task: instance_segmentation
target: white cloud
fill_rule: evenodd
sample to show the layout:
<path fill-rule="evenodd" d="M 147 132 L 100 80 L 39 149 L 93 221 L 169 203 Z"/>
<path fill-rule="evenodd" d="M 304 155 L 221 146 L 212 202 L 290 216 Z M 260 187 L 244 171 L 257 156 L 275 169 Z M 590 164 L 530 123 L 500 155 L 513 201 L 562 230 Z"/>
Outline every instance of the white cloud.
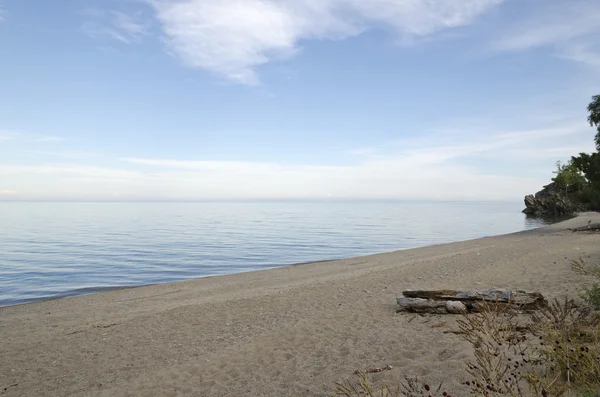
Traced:
<path fill-rule="evenodd" d="M 122 179 L 133 178 L 139 176 L 140 172 L 96 166 L 83 166 L 75 164 L 64 164 L 32 165 L 4 165 L 0 164 L 0 172 L 7 176 L 12 175 L 17 175 L 21 173 L 26 174 L 37 174 L 48 175 L 52 174 L 59 175 L 71 175 L 89 177 L 94 177 L 118 179 Z"/>
<path fill-rule="evenodd" d="M 33 142 L 40 143 L 53 143 L 60 142 L 64 141 L 64 138 L 56 136 L 42 135 L 38 135 L 32 139 Z"/>
<path fill-rule="evenodd" d="M 77 160 L 84 160 L 97 159 L 102 156 L 102 153 L 98 151 L 82 150 L 68 150 L 27 150 L 22 153 L 34 156 L 37 158 L 59 158 L 70 161 Z"/>
<path fill-rule="evenodd" d="M 348 152 L 368 159 L 399 154 L 406 156 L 412 156 L 422 162 L 437 163 L 476 156 L 482 156 L 506 157 L 508 153 L 521 153 L 516 159 L 523 159 L 529 157 L 543 158 L 556 153 L 563 153 L 567 150 L 573 150 L 567 153 L 575 154 L 581 151 L 593 151 L 593 143 L 590 139 L 585 123 L 579 122 L 555 127 L 523 130 L 495 131 L 489 131 L 489 127 L 477 126 L 470 127 L 467 122 L 464 126 L 437 129 L 432 132 L 421 137 L 391 142 L 384 147 L 357 148 Z M 564 140 L 570 144 L 569 148 L 562 146 Z M 580 146 L 573 146 L 577 142 Z"/>
<path fill-rule="evenodd" d="M 95 10 L 89 10 L 84 13 L 88 18 L 82 27 L 84 32 L 93 38 L 108 38 L 119 41 L 125 44 L 129 44 L 140 41 L 143 37 L 148 35 L 148 24 L 139 21 L 142 19 L 139 15 L 134 16 L 117 11 L 109 11 L 107 12 Z"/>
<path fill-rule="evenodd" d="M 544 8 L 541 3 L 547 4 L 546 0 L 542 0 L 535 10 L 535 14 L 526 16 L 505 30 L 506 34 L 494 43 L 494 48 L 501 51 L 523 51 L 544 47 L 552 49 L 557 57 L 585 63 L 596 66 L 600 64 L 600 49 L 596 48 L 600 34 L 600 8 L 597 0 L 559 1 Z"/>
<path fill-rule="evenodd" d="M 272 199 L 323 199 L 327 198 L 360 199 L 430 199 L 521 200 L 525 194 L 536 191 L 549 180 L 555 161 L 568 159 L 572 154 L 593 149 L 587 125 L 583 123 L 546 129 L 515 131 L 485 131 L 477 136 L 468 131 L 465 135 L 452 134 L 452 138 L 442 139 L 443 135 L 404 142 L 400 141 L 382 148 L 371 148 L 367 151 L 355 150 L 355 161 L 346 165 L 311 165 L 276 162 L 184 160 L 163 158 L 124 158 L 110 166 L 94 166 L 72 163 L 41 163 L 36 165 L 0 164 L 3 186 L 15 192 L 9 199 L 94 200 L 171 200 Z M 72 161 L 105 162 L 105 158 L 87 158 Z"/>
<path fill-rule="evenodd" d="M 445 29 L 469 24 L 478 16 L 504 0 L 173 0 L 145 0 L 153 6 L 162 25 L 170 50 L 191 67 L 205 69 L 232 81 L 244 84 L 257 84 L 259 79 L 255 68 L 274 59 L 286 58 L 299 52 L 299 41 L 313 39 L 342 39 L 358 35 L 367 30 L 380 28 L 392 30 L 402 37 L 422 37 Z"/>
<path fill-rule="evenodd" d="M 181 170 L 174 161 L 169 161 L 171 167 L 164 168 L 165 160 L 144 160 L 146 164 L 156 164 L 156 168 L 134 171 L 110 168 L 101 169 L 83 166 L 33 166 L 5 165 L 0 167 L 5 183 L 15 187 L 20 193 L 12 198 L 25 199 L 83 199 L 96 200 L 110 199 L 117 193 L 122 200 L 209 200 L 232 199 L 322 199 L 327 197 L 359 199 L 392 198 L 406 199 L 429 198 L 490 200 L 495 199 L 520 199 L 522 195 L 540 186 L 541 181 L 533 178 L 511 177 L 499 175 L 484 175 L 468 167 L 445 164 L 423 164 L 414 157 L 404 157 L 373 160 L 353 166 L 287 166 L 278 164 L 246 163 L 242 168 L 237 164 L 215 162 L 207 168 L 205 164 L 199 164 L 191 171 L 189 162 L 184 163 Z"/>
<path fill-rule="evenodd" d="M 476 155 L 494 153 L 501 155 L 509 151 L 518 150 L 525 155 L 534 155 L 538 158 L 553 157 L 558 153 L 566 153 L 576 154 L 579 150 L 583 151 L 593 149 L 593 143 L 581 146 L 561 147 L 545 147 L 541 140 L 551 143 L 554 139 L 563 137 L 571 141 L 577 136 L 583 135 L 589 142 L 588 132 L 581 128 L 582 123 L 560 127 L 534 130 L 499 132 L 484 137 L 463 139 L 456 135 L 444 142 L 443 138 L 434 139 L 430 136 L 420 140 L 398 141 L 383 148 L 354 149 L 350 151 L 363 161 L 357 166 L 294 166 L 263 162 L 221 161 L 201 161 L 136 158 L 123 158 L 122 161 L 132 164 L 159 168 L 163 170 L 172 169 L 207 172 L 223 171 L 251 175 L 259 175 L 273 171 L 296 172 L 342 172 L 376 164 L 402 162 L 416 167 L 441 165 L 456 159 L 467 158 Z M 436 140 L 438 145 L 431 145 Z"/>
<path fill-rule="evenodd" d="M 5 21 L 5 17 L 6 13 L 4 9 L 1 6 L 0 8 L 0 22 L 1 22 Z"/>
<path fill-rule="evenodd" d="M 17 132 L 10 130 L 4 129 L 0 129 L 0 143 L 4 142 L 18 138 L 21 134 Z"/>
<path fill-rule="evenodd" d="M 18 131 L 4 130 L 0 129 L 0 142 L 10 140 L 15 140 L 34 143 L 54 143 L 61 142 L 65 140 L 63 137 L 52 135 L 29 133 L 29 132 Z"/>
<path fill-rule="evenodd" d="M 596 48 L 590 43 L 572 43 L 572 44 L 563 49 L 559 55 L 559 57 L 570 60 L 587 64 L 593 66 L 600 67 L 600 47 Z M 597 32 L 600 36 L 600 27 Z"/>

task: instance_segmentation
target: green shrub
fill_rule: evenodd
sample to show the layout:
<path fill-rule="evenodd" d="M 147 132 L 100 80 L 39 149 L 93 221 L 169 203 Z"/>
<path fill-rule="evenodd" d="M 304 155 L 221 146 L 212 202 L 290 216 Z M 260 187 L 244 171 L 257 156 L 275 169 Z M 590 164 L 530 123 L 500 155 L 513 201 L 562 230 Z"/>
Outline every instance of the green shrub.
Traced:
<path fill-rule="evenodd" d="M 600 184 L 596 183 L 589 186 L 585 186 L 579 195 L 578 198 L 584 203 L 590 204 L 592 210 L 600 210 Z"/>
<path fill-rule="evenodd" d="M 595 309 L 595 310 L 600 311 L 600 283 L 590 284 L 585 286 L 583 290 L 582 297 L 585 301 L 587 303 Z"/>
<path fill-rule="evenodd" d="M 571 261 L 572 270 L 576 273 L 581 275 L 592 276 L 600 280 L 600 264 L 590 264 L 586 257 L 582 257 Z M 600 283 L 591 283 L 583 286 L 582 297 L 587 304 L 594 308 L 594 310 L 600 311 Z"/>

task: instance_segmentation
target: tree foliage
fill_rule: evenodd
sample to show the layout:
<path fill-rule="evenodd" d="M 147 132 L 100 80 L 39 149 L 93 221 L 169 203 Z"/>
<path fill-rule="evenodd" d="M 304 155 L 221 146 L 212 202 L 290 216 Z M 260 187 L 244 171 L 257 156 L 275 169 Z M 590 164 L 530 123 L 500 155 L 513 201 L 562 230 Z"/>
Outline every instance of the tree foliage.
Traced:
<path fill-rule="evenodd" d="M 563 164 L 559 160 L 557 163 L 556 177 L 552 178 L 552 180 L 558 188 L 562 189 L 566 192 L 571 191 L 581 191 L 588 183 L 582 172 L 576 165 L 572 159 L 569 163 Z"/>
<path fill-rule="evenodd" d="M 582 173 L 588 183 L 600 183 L 600 154 L 596 152 L 591 154 L 581 153 L 577 156 L 573 156 L 570 162 L 576 169 Z"/>
<path fill-rule="evenodd" d="M 568 163 L 557 162 L 556 176 L 552 179 L 553 183 L 552 187 L 559 193 L 586 204 L 589 209 L 600 211 L 600 95 L 593 95 L 587 108 L 588 112 L 587 120 L 592 127 L 596 127 L 597 131 L 594 137 L 597 151 L 593 153 L 580 153 L 576 156 L 572 156 Z"/>
<path fill-rule="evenodd" d="M 592 100 L 588 106 L 588 113 L 589 111 L 588 120 L 591 126 L 596 126 L 598 131 L 595 137 L 595 141 L 597 150 L 600 151 L 600 95 L 596 95 L 592 97 Z"/>
<path fill-rule="evenodd" d="M 598 151 L 593 153 L 582 153 L 573 157 L 565 164 L 558 162 L 557 165 L 556 175 L 552 180 L 558 191 L 568 195 L 572 193 L 581 201 L 590 205 L 590 209 L 600 210 L 600 101 L 600 95 L 594 95 L 587 108 L 588 112 L 588 121 L 592 127 L 596 126 L 597 130 L 594 139 Z"/>

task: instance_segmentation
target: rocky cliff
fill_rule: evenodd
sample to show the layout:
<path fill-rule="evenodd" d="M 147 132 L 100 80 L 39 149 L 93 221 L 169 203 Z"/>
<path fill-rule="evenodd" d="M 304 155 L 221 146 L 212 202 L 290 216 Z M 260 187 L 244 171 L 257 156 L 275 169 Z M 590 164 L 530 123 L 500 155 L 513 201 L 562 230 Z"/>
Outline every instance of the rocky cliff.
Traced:
<path fill-rule="evenodd" d="M 534 195 L 526 195 L 524 201 L 526 207 L 523 213 L 524 213 L 536 216 L 554 216 L 569 215 L 578 212 L 585 211 L 588 209 L 586 205 L 576 200 L 570 195 L 566 195 L 564 192 L 557 190 L 553 183 L 552 184 L 545 186 L 544 189 L 538 192 Z"/>

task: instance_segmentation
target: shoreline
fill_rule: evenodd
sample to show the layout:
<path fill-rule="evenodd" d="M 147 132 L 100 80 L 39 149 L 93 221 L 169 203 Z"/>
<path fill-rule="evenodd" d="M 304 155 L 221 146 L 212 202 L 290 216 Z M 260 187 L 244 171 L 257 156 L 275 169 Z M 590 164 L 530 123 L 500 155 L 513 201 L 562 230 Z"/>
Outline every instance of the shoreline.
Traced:
<path fill-rule="evenodd" d="M 542 292 L 547 299 L 574 296 L 586 278 L 571 272 L 568 260 L 584 255 L 600 262 L 600 247 L 597 233 L 571 232 L 567 228 L 586 225 L 588 220 L 600 222 L 600 213 L 584 213 L 575 218 L 545 227 L 508 234 L 379 254 L 147 286 L 4 307 L 0 308 L 0 356 L 0 396 L 282 396 L 332 396 L 336 383 L 352 378 L 354 370 L 391 365 L 394 369 L 371 376 L 375 383 L 398 384 L 405 376 L 418 376 L 432 383 L 443 381 L 449 391 L 455 390 L 464 375 L 464 363 L 471 355 L 470 347 L 460 339 L 430 326 L 443 322 L 454 323 L 451 316 L 395 314 L 395 297 L 406 289 L 456 289 L 497 287 Z"/>
<path fill-rule="evenodd" d="M 292 266 L 300 266 L 332 262 L 344 260 L 355 259 L 377 255 L 391 254 L 403 251 L 457 243 L 514 234 L 525 233 L 544 229 L 582 215 L 585 216 L 586 212 L 579 214 L 574 214 L 573 217 L 552 224 L 505 234 L 485 236 L 464 240 L 427 245 L 415 247 L 403 248 L 391 251 L 379 252 L 366 255 L 328 259 L 320 260 L 320 259 L 302 262 L 286 264 L 234 273 L 209 275 L 203 276 L 201 275 L 190 278 L 177 281 L 164 282 L 136 285 L 85 287 L 68 290 L 58 294 L 24 299 L 17 302 L 4 305 L 0 305 L 0 309 L 9 307 L 33 304 L 52 300 L 67 299 L 95 294 L 131 289 L 149 287 L 166 284 L 177 283 L 209 278 L 230 276 L 231 275 L 265 271 Z"/>

